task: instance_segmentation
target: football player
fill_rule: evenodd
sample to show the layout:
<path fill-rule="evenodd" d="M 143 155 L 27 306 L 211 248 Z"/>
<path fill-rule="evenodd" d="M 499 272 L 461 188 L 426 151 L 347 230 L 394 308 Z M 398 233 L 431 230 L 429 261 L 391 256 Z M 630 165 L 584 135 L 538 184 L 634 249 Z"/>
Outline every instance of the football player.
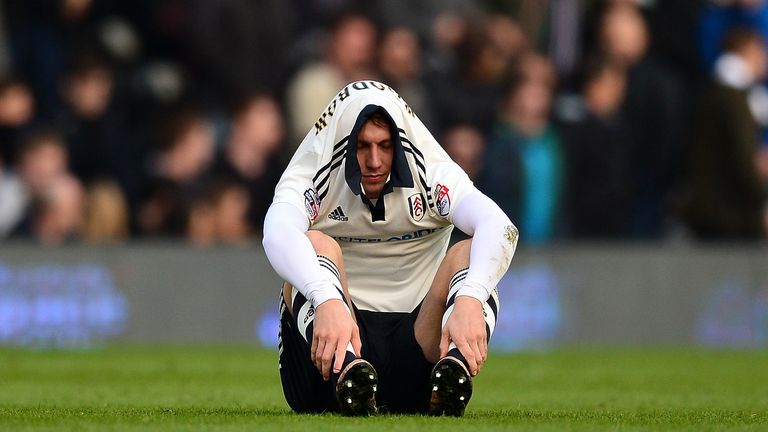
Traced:
<path fill-rule="evenodd" d="M 499 307 L 495 286 L 505 273 L 516 248 L 518 231 L 499 207 L 474 187 L 465 173 L 448 156 L 402 98 L 387 85 L 374 81 L 358 81 L 345 86 L 326 108 L 298 148 L 278 184 L 264 224 L 264 248 L 273 267 L 284 280 L 281 303 L 280 370 L 284 394 L 291 408 L 298 412 L 340 411 L 348 415 L 369 415 L 379 411 L 462 416 L 472 393 L 472 381 L 488 358 L 488 342 L 495 325 Z M 448 248 L 454 225 L 471 237 Z"/>

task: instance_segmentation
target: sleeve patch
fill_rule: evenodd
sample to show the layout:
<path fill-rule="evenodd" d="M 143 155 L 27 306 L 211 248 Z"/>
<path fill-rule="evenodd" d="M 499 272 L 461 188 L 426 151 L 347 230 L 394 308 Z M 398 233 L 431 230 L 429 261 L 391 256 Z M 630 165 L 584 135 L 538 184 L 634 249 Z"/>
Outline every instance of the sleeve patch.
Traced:
<path fill-rule="evenodd" d="M 305 191 L 304 194 L 305 207 L 307 214 L 308 218 L 313 222 L 316 220 L 319 214 L 319 210 L 320 202 L 317 193 L 314 189 L 310 188 Z"/>
<path fill-rule="evenodd" d="M 439 215 L 443 217 L 447 217 L 450 211 L 450 206 L 451 202 L 449 193 L 449 189 L 445 186 L 438 183 L 435 187 L 434 194 L 435 198 L 435 202 Z"/>

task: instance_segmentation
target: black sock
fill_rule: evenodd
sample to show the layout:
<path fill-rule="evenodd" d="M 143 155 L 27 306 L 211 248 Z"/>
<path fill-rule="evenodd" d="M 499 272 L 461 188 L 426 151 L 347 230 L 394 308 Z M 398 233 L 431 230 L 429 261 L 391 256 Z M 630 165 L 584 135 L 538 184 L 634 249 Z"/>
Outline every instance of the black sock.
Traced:
<path fill-rule="evenodd" d="M 463 356 L 458 348 L 453 348 L 448 351 L 447 356 L 450 356 L 455 358 L 462 362 L 469 371 L 469 366 L 464 356 Z"/>
<path fill-rule="evenodd" d="M 345 358 L 343 362 L 339 374 L 332 371 L 331 376 L 331 381 L 335 389 L 341 374 L 350 363 L 357 358 L 352 352 L 346 350 L 345 354 Z M 335 355 L 332 361 L 335 364 Z"/>

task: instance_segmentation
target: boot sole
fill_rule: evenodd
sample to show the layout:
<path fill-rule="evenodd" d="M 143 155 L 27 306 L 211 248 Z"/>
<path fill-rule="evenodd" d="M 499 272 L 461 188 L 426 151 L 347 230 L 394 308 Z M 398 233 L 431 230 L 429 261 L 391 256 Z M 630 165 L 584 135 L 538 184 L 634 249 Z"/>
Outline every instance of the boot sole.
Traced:
<path fill-rule="evenodd" d="M 340 375 L 336 389 L 336 397 L 342 414 L 348 416 L 369 416 L 377 413 L 377 409 L 375 397 L 377 389 L 377 373 L 370 363 L 361 359 L 357 359 L 349 364 Z"/>
<path fill-rule="evenodd" d="M 429 409 L 428 413 L 433 416 L 452 416 L 459 417 L 463 415 L 466 407 L 472 395 L 472 382 L 470 374 L 464 365 L 458 360 L 451 357 L 447 357 L 440 360 L 433 369 L 431 374 L 432 392 Z"/>

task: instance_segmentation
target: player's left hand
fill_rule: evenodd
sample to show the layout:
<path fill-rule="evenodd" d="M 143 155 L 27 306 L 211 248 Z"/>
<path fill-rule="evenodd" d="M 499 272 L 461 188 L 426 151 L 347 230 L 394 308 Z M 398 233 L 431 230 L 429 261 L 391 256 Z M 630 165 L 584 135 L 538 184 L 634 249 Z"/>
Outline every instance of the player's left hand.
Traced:
<path fill-rule="evenodd" d="M 483 316 L 483 305 L 479 300 L 468 296 L 457 296 L 454 305 L 454 309 L 442 330 L 440 346 L 440 358 L 446 356 L 450 342 L 454 342 L 461 353 L 467 361 L 470 371 L 473 376 L 478 374 L 487 358 L 488 350 L 488 343 L 486 329 L 486 323 Z"/>

